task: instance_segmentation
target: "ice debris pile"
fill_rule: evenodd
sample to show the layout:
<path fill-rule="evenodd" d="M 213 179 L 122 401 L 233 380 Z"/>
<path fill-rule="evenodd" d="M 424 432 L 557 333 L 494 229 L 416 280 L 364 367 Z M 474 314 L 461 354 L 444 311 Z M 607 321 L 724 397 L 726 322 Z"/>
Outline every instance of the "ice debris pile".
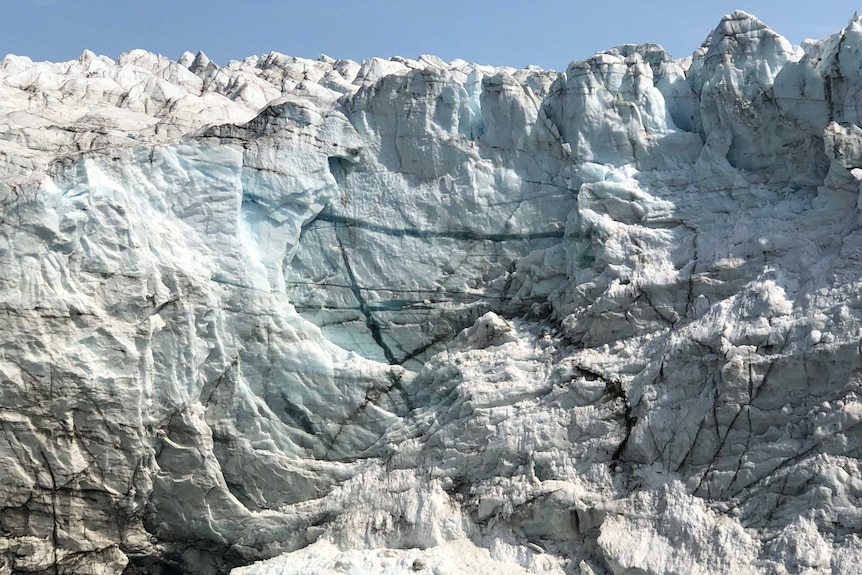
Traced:
<path fill-rule="evenodd" d="M 401 574 L 850 574 L 862 566 L 862 391 L 862 116 L 862 20 L 856 16 L 839 33 L 795 47 L 746 12 L 728 14 L 690 58 L 674 59 L 655 44 L 617 46 L 558 72 L 487 67 L 429 57 L 365 61 L 304 60 L 273 54 L 218 66 L 199 53 L 172 60 L 137 50 L 112 60 L 89 53 L 67 63 L 37 63 L 11 55 L 0 62 L 0 432 L 0 573 Z"/>

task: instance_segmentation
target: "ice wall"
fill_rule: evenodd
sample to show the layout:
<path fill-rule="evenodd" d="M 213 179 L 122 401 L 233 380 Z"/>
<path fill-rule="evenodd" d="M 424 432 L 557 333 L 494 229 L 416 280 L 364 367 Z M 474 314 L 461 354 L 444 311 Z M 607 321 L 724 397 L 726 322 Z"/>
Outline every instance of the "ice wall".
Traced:
<path fill-rule="evenodd" d="M 619 45 L 558 72 L 494 68 L 424 56 L 416 60 L 310 61 L 274 54 L 218 66 L 201 53 L 174 61 L 138 50 L 114 61 L 85 52 L 77 61 L 52 64 L 11 56 L 0 62 L 0 387 L 0 573 L 388 573 L 546 573 L 592 575 L 691 573 L 854 573 L 862 559 L 860 497 L 862 314 L 859 182 L 862 178 L 862 122 L 858 116 L 862 23 L 857 16 L 831 37 L 794 46 L 747 13 L 727 15 L 692 56 L 678 61 L 655 45 Z"/>

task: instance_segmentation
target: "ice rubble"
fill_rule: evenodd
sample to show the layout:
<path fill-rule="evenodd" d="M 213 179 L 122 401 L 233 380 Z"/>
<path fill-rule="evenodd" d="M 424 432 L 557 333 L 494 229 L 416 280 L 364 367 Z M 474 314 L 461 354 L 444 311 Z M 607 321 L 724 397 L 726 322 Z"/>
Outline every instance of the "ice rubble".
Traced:
<path fill-rule="evenodd" d="M 676 61 L 656 45 L 618 46 L 557 72 L 492 68 L 431 57 L 365 61 L 305 60 L 273 54 L 218 66 L 202 54 L 184 54 L 177 62 L 138 50 L 112 60 L 86 52 L 76 61 L 54 64 L 10 56 L 0 62 L 0 256 L 3 270 L 0 294 L 0 573 L 285 573 L 819 574 L 861 572 L 860 368 L 862 364 L 862 230 L 860 226 L 862 20 L 854 15 L 845 30 L 795 47 L 748 14 L 728 14 L 691 57 Z"/>

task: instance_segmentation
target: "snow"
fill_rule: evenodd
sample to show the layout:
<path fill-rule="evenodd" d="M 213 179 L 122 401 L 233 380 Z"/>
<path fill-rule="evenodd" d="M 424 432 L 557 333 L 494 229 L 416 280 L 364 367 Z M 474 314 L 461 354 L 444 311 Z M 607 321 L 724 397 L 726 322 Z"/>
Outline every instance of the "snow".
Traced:
<path fill-rule="evenodd" d="M 616 46 L 559 72 L 490 67 L 426 56 L 352 62 L 268 54 L 218 66 L 200 52 L 175 61 L 137 49 L 113 60 L 87 52 L 69 63 L 46 63 L 10 55 L 0 62 L 0 384 L 0 572 L 116 573 L 174 568 L 193 573 L 530 573 L 600 575 L 687 573 L 854 573 L 862 557 L 859 464 L 862 236 L 861 232 L 860 19 L 825 39 L 795 47 L 751 15 L 738 11 L 726 16 L 692 57 L 676 61 L 654 44 Z"/>

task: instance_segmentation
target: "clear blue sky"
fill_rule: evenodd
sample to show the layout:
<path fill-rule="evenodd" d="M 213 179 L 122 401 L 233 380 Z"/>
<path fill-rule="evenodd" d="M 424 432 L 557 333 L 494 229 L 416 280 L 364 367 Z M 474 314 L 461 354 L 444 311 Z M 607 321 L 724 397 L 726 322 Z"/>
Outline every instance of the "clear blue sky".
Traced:
<path fill-rule="evenodd" d="M 0 28 L 0 54 L 14 53 L 38 60 L 71 60 L 86 49 L 115 58 L 124 51 L 141 47 L 176 59 L 184 51 L 203 51 L 217 63 L 272 51 L 312 58 L 324 52 L 333 57 L 360 60 L 374 56 L 388 57 L 394 55 L 414 58 L 427 52 L 448 60 L 459 58 L 484 64 L 522 66 L 531 64 L 562 70 L 572 59 L 584 59 L 594 52 L 621 43 L 657 42 L 676 57 L 686 56 L 696 49 L 723 14 L 738 8 L 754 14 L 795 44 L 807 37 L 821 37 L 844 26 L 859 5 L 849 0 L 812 2 L 796 0 L 752 0 L 735 2 L 700 0 L 585 1 L 581 0 L 436 0 L 422 1 L 400 0 L 283 0 L 4 0 Z"/>

